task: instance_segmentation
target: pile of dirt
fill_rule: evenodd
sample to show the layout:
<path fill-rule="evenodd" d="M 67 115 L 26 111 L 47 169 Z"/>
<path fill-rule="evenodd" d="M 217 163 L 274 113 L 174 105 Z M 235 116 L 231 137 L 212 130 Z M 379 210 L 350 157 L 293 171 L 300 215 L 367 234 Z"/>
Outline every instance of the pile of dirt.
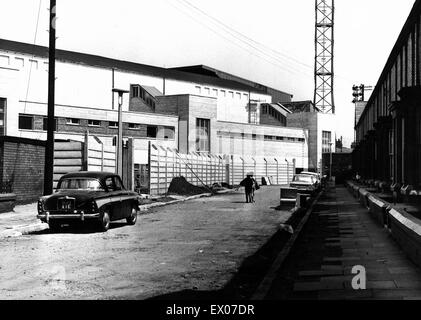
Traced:
<path fill-rule="evenodd" d="M 200 194 L 207 193 L 211 192 L 209 190 L 203 187 L 200 187 L 193 185 L 187 181 L 184 177 L 177 177 L 172 180 L 168 190 L 169 195 L 170 194 L 185 195 L 195 195 Z"/>

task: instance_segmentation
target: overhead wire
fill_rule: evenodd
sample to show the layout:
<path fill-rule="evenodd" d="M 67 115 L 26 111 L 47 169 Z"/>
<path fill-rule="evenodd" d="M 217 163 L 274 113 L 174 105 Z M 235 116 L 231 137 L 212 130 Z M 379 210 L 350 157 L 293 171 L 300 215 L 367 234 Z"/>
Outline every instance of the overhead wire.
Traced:
<path fill-rule="evenodd" d="M 29 72 L 27 84 L 25 99 L 24 106 L 24 113 L 26 113 L 27 103 L 28 98 L 32 74 L 32 69 L 33 65 L 31 61 L 30 60 L 29 68 Z M 35 50 L 36 42 L 38 33 L 40 17 L 41 8 L 42 4 L 42 0 L 39 0 L 39 3 L 37 17 L 34 35 L 33 42 L 33 50 Z M 32 54 L 32 61 L 35 57 L 35 54 Z"/>
<path fill-rule="evenodd" d="M 256 56 L 256 57 L 265 61 L 276 67 L 285 71 L 292 74 L 296 73 L 297 74 L 301 74 L 302 72 L 293 69 L 293 67 L 282 64 L 277 63 L 266 58 L 252 50 L 241 45 L 229 38 L 222 34 L 218 31 L 206 24 L 201 20 L 199 20 L 193 16 L 189 13 L 179 8 L 169 1 L 168 2 L 169 4 L 178 11 L 183 13 L 183 14 L 188 16 L 195 21 L 211 31 L 212 32 L 223 38 L 230 43 L 230 44 L 235 45 L 243 50 L 247 51 L 250 54 Z"/>
<path fill-rule="evenodd" d="M 295 58 L 291 56 L 273 49 L 266 45 L 259 42 L 240 32 L 236 30 L 220 20 L 212 16 L 196 6 L 187 0 L 176 0 L 182 2 L 204 15 L 218 24 L 227 30 L 234 33 L 238 36 L 246 40 L 246 41 L 254 43 L 256 45 L 263 47 L 266 51 L 270 51 L 276 56 L 281 56 L 305 67 L 313 70 L 313 66 L 302 62 Z"/>
<path fill-rule="evenodd" d="M 266 45 L 261 43 L 242 33 L 236 30 L 228 25 L 222 21 L 212 16 L 187 0 L 175 0 L 180 3 L 184 3 L 184 5 L 189 7 L 193 10 L 205 16 L 209 19 L 213 21 L 213 24 L 223 29 L 233 36 L 233 37 L 265 55 L 270 58 L 284 64 L 289 64 L 285 60 L 279 60 L 282 59 L 287 59 L 293 62 L 299 66 L 294 66 L 288 65 L 289 68 L 291 68 L 298 73 L 304 73 L 310 76 L 314 76 L 314 66 L 310 65 L 299 60 L 287 54 L 278 51 Z M 340 79 L 352 82 L 350 79 L 340 74 L 335 73 L 335 77 L 342 78 Z M 305 68 L 305 71 L 295 69 L 300 66 Z M 256 46 L 262 47 L 262 49 Z M 267 53 L 271 52 L 272 54 Z"/>

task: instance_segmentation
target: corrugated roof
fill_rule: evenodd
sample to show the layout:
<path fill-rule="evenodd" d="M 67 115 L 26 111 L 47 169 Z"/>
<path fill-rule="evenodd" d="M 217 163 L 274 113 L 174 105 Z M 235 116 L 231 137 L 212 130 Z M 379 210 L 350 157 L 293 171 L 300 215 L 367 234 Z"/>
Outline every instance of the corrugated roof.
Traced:
<path fill-rule="evenodd" d="M 156 88 L 152 86 L 148 86 L 142 85 L 140 86 L 145 89 L 150 95 L 154 97 L 161 96 L 164 94 L 162 93 Z"/>
<path fill-rule="evenodd" d="M 280 102 L 281 106 L 282 105 L 293 113 L 308 112 L 320 112 L 320 110 L 314 105 L 312 101 L 308 100 L 307 101 L 303 101 L 285 102 Z"/>
<path fill-rule="evenodd" d="M 268 93 L 268 88 L 276 92 L 286 95 L 292 96 L 292 94 L 276 89 L 268 87 L 264 85 L 242 78 L 225 72 L 205 65 L 194 65 L 192 66 L 186 66 L 170 68 L 173 70 L 176 70 L 190 73 L 204 75 L 216 78 L 231 80 L 239 82 L 265 92 Z"/>

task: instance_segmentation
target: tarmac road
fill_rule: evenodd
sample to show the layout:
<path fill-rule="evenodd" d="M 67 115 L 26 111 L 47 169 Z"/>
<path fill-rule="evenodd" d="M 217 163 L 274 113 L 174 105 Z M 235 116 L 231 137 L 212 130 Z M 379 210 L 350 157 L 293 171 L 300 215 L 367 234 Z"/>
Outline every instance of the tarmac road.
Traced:
<path fill-rule="evenodd" d="M 244 204 L 245 197 L 242 192 L 194 200 L 151 210 L 145 215 L 140 216 L 135 226 L 129 226 L 122 222 L 113 223 L 112 228 L 106 233 L 98 233 L 92 230 L 69 229 L 55 235 L 48 230 L 42 233 L 0 240 L 0 299 L 143 299 L 188 289 L 207 290 L 217 290 L 224 286 L 236 272 L 244 259 L 253 254 L 278 230 L 278 225 L 289 218 L 291 212 L 274 210 L 279 203 L 279 187 L 263 187 L 256 194 L 256 204 Z"/>

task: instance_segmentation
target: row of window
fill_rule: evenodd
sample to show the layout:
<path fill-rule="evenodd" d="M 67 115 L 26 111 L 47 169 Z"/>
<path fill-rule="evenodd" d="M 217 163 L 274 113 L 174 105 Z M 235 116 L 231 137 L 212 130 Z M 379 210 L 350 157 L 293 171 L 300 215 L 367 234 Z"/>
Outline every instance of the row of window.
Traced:
<path fill-rule="evenodd" d="M 130 92 L 131 98 L 139 98 L 143 100 L 147 105 L 154 109 L 156 105 L 154 97 L 153 97 L 143 88 L 139 85 L 131 85 L 130 88 Z"/>
<path fill-rule="evenodd" d="M 262 105 L 261 111 L 262 109 L 262 115 L 267 114 L 271 116 L 281 123 L 286 126 L 286 117 L 283 115 L 278 111 L 271 106 L 269 105 Z"/>
<path fill-rule="evenodd" d="M 228 137 L 233 139 L 235 138 L 244 139 L 255 140 L 274 141 L 295 142 L 305 142 L 305 138 L 286 137 L 282 136 L 266 135 L 250 134 L 242 133 L 238 133 L 228 132 L 218 131 L 217 135 L 220 137 Z"/>
<path fill-rule="evenodd" d="M 0 66 L 19 68 L 19 69 L 24 67 L 27 61 L 33 70 L 37 70 L 38 69 L 40 65 L 44 65 L 47 71 L 48 69 L 48 62 L 44 62 L 33 59 L 26 59 L 21 57 L 17 57 L 13 58 L 7 55 L 0 55 Z"/>
<path fill-rule="evenodd" d="M 196 86 L 196 93 L 199 95 L 203 95 L 217 97 L 221 97 L 226 98 L 226 97 L 234 99 L 235 98 L 239 100 L 243 99 L 248 100 L 249 100 L 249 94 L 245 93 L 236 92 L 232 91 L 228 91 L 223 89 L 210 88 L 208 87 Z"/>
<path fill-rule="evenodd" d="M 150 125 L 141 124 L 135 123 L 127 123 L 128 128 L 132 130 L 145 130 L 144 136 L 148 138 L 154 138 L 170 140 L 174 140 L 175 136 L 175 128 L 170 126 Z M 35 117 L 31 115 L 27 115 L 19 114 L 19 129 L 24 130 L 35 130 Z M 71 118 L 66 118 L 66 125 L 79 126 L 81 125 L 81 119 Z M 95 127 L 101 127 L 101 120 L 88 120 L 88 126 Z M 108 128 L 113 129 L 118 129 L 118 122 L 108 122 Z M 46 131 L 48 127 L 48 121 L 47 117 L 43 117 L 43 125 L 42 130 Z M 55 120 L 55 126 L 54 130 L 58 132 L 57 121 L 57 117 Z"/>

